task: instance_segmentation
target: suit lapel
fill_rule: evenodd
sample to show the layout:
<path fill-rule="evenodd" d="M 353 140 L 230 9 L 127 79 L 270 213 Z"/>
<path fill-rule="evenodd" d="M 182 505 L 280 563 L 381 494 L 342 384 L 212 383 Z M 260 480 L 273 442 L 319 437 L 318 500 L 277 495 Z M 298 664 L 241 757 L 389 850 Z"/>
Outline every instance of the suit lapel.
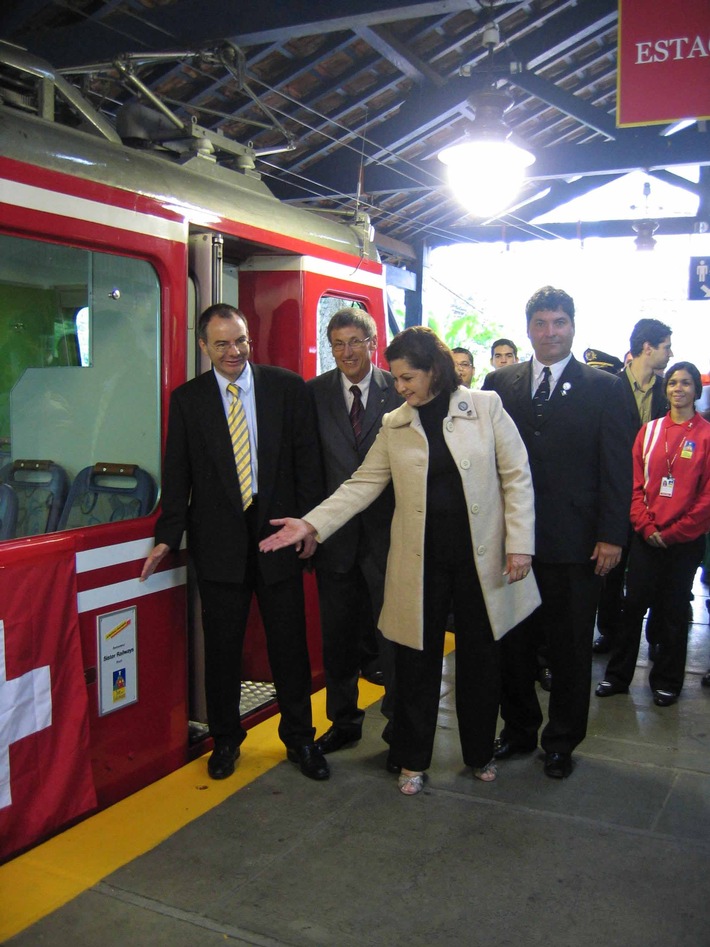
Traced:
<path fill-rule="evenodd" d="M 370 384 L 366 408 L 363 419 L 361 432 L 361 442 L 364 441 L 374 425 L 379 422 L 384 412 L 384 407 L 387 397 L 387 385 L 384 377 L 379 369 L 374 367 Z"/>
<path fill-rule="evenodd" d="M 346 404 L 342 386 L 340 371 L 337 368 L 333 373 L 331 381 L 331 388 L 327 400 L 327 409 L 330 413 L 333 423 L 349 444 L 354 448 L 355 446 L 355 439 Z"/>
<path fill-rule="evenodd" d="M 512 383 L 513 393 L 523 417 L 530 423 L 534 423 L 534 416 L 531 391 L 532 379 L 532 360 L 521 364 L 518 372 Z"/>
<path fill-rule="evenodd" d="M 265 501 L 272 495 L 278 468 L 278 454 L 282 427 L 283 413 L 279 398 L 275 396 L 273 389 L 266 381 L 261 367 L 252 363 L 251 367 L 253 372 L 258 444 L 257 454 L 258 460 L 258 492 L 260 499 Z M 259 503 L 259 520 L 263 520 L 267 503 Z"/>
<path fill-rule="evenodd" d="M 214 461 L 226 492 L 230 499 L 239 510 L 243 507 L 230 435 L 221 395 L 212 369 L 199 377 L 199 397 L 201 404 L 200 411 L 207 449 Z"/>
<path fill-rule="evenodd" d="M 559 409 L 568 397 L 571 392 L 579 385 L 581 373 L 579 364 L 573 356 L 572 356 L 555 386 L 550 399 L 549 405 L 550 413 Z"/>

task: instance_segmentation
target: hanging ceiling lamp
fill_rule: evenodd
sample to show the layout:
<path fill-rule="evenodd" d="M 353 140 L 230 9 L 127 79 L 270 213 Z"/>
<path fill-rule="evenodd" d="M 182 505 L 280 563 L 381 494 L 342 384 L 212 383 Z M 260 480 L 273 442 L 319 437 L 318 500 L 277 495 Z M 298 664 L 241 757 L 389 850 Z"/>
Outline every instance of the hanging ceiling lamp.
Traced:
<path fill-rule="evenodd" d="M 659 228 L 659 224 L 658 220 L 653 219 L 650 212 L 650 204 L 651 186 L 649 181 L 645 181 L 643 188 L 643 194 L 645 200 L 643 210 L 644 216 L 633 223 L 631 228 L 638 234 L 634 241 L 637 251 L 649 251 L 654 249 L 656 242 L 654 235 Z"/>
<path fill-rule="evenodd" d="M 632 223 L 632 229 L 638 234 L 634 241 L 637 250 L 642 251 L 653 250 L 656 244 L 654 237 L 654 233 L 658 230 L 659 226 L 658 221 L 650 219 L 642 219 Z"/>
<path fill-rule="evenodd" d="M 496 90 L 488 90 L 470 95 L 469 101 L 475 111 L 475 119 L 465 141 L 442 150 L 437 157 L 447 166 L 449 183 L 458 201 L 474 216 L 487 217 L 498 213 L 513 203 L 523 182 L 526 170 L 535 160 L 534 154 L 509 141 L 510 130 L 503 121 L 503 114 L 512 103 L 506 93 Z"/>
<path fill-rule="evenodd" d="M 467 100 L 475 115 L 464 141 L 442 150 L 437 157 L 447 166 L 449 183 L 458 201 L 474 216 L 487 217 L 499 213 L 514 202 L 524 179 L 525 170 L 536 160 L 533 154 L 509 140 L 511 131 L 502 118 L 513 102 L 509 95 L 496 87 L 494 80 L 489 87 L 474 93 Z M 483 32 L 482 44 L 488 48 L 488 66 L 484 65 L 483 71 L 494 75 L 493 51 L 500 41 L 500 34 L 496 23 L 490 23 Z"/>

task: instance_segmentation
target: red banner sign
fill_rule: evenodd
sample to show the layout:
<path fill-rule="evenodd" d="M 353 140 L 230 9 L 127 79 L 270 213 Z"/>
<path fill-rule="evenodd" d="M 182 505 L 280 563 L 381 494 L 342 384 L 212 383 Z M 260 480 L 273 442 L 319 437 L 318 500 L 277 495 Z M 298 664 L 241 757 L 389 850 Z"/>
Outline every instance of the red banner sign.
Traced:
<path fill-rule="evenodd" d="M 31 559 L 2 561 L 0 571 L 0 861 L 38 841 L 97 806 L 90 761 L 87 694 L 84 680 L 76 600 L 73 544 L 54 543 L 46 555 L 34 555 Z"/>
<path fill-rule="evenodd" d="M 710 117 L 710 0 L 619 0 L 618 82 L 617 99 L 617 126 L 626 126 L 668 123 L 684 119 L 702 119 Z"/>

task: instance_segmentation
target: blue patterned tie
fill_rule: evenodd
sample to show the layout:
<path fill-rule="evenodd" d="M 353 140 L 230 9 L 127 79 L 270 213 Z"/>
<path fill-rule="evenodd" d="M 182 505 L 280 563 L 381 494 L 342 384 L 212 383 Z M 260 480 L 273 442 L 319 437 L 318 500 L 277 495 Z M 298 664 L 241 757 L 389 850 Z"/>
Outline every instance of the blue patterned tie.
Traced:
<path fill-rule="evenodd" d="M 538 423 L 542 421 L 545 409 L 549 400 L 550 394 L 550 381 L 551 369 L 545 365 L 543 370 L 542 377 L 538 387 L 535 392 L 533 399 L 533 407 L 535 418 Z"/>

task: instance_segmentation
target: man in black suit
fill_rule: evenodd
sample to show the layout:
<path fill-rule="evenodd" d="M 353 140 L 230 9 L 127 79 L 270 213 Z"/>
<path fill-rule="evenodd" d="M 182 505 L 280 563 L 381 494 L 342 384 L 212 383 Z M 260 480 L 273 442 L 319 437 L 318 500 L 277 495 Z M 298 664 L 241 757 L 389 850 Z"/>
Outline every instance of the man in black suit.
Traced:
<path fill-rule="evenodd" d="M 266 634 L 267 648 L 281 715 L 279 733 L 290 759 L 311 779 L 328 779 L 328 764 L 314 741 L 310 702 L 311 676 L 306 636 L 302 565 L 295 550 L 266 557 L 258 553 L 258 541 L 270 533 L 270 518 L 302 515 L 322 499 L 322 482 L 313 409 L 304 381 L 296 374 L 281 368 L 251 364 L 247 321 L 242 313 L 229 305 L 219 304 L 207 308 L 198 321 L 199 344 L 214 368 L 176 389 L 172 394 L 162 484 L 162 511 L 156 526 L 155 547 L 144 565 L 141 582 L 149 577 L 170 549 L 177 549 L 185 529 L 201 595 L 205 648 L 205 684 L 208 721 L 215 748 L 207 765 L 210 776 L 216 780 L 230 776 L 246 733 L 239 720 L 242 649 L 252 594 L 256 593 Z M 299 550 L 306 556 L 313 548 Z"/>
<path fill-rule="evenodd" d="M 635 324 L 630 337 L 630 351 L 632 358 L 620 373 L 622 380 L 622 391 L 629 415 L 632 443 L 642 425 L 665 414 L 668 408 L 662 376 L 672 354 L 670 327 L 656 319 L 644 318 Z M 600 633 L 593 643 L 593 652 L 601 654 L 610 652 L 618 635 L 622 620 L 623 587 L 628 553 L 628 544 L 621 560 L 605 580 L 599 604 L 597 623 Z"/>
<path fill-rule="evenodd" d="M 530 753 L 536 749 L 542 714 L 535 690 L 536 667 L 535 636 L 529 630 L 540 619 L 547 630 L 552 676 L 548 722 L 541 734 L 547 776 L 563 779 L 572 772 L 572 752 L 586 735 L 591 683 L 590 652 L 601 580 L 618 562 L 627 537 L 632 480 L 630 431 L 620 392 L 621 379 L 580 363 L 570 354 L 575 332 L 573 300 L 566 292 L 546 286 L 533 295 L 526 307 L 528 334 L 535 354 L 531 361 L 502 368 L 485 376 L 484 389 L 497 391 L 527 446 L 535 493 L 536 549 L 533 566 L 542 599 L 541 609 L 502 639 L 502 714 L 504 726 L 496 747 L 495 758 L 503 759 L 517 753 Z"/>
<path fill-rule="evenodd" d="M 314 560 L 319 593 L 326 690 L 326 711 L 332 725 L 317 741 L 324 753 L 331 753 L 360 739 L 364 714 L 358 707 L 358 682 L 363 638 L 374 637 L 379 655 L 379 666 L 385 691 L 381 710 L 389 722 L 393 714 L 394 648 L 376 629 L 384 593 L 384 581 L 394 500 L 391 486 L 372 504 L 319 547 Z M 377 327 L 371 316 L 360 308 L 343 308 L 333 315 L 326 330 L 337 367 L 307 382 L 315 406 L 327 491 L 328 495 L 350 477 L 364 459 L 381 426 L 383 415 L 401 405 L 391 374 L 372 365 L 371 357 L 377 346 Z M 383 735 L 387 739 L 387 726 Z"/>

